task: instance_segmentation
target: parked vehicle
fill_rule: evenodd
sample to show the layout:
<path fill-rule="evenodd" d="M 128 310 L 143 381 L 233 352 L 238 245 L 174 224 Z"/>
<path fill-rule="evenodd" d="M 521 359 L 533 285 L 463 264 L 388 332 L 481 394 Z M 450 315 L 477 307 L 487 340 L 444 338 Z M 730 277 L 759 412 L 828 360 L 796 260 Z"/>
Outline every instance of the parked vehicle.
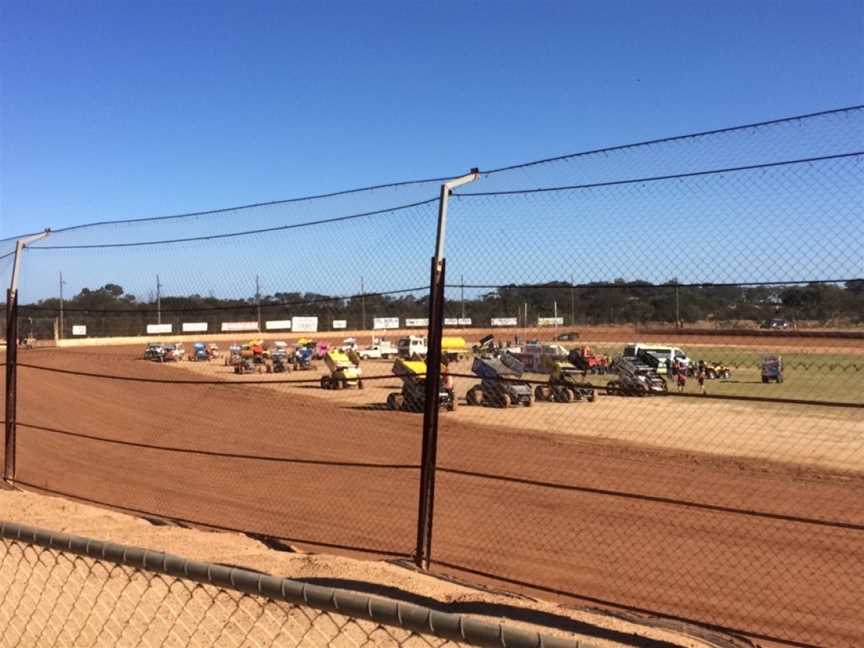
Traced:
<path fill-rule="evenodd" d="M 182 346 L 179 347 L 175 344 L 167 344 L 162 347 L 163 351 L 161 357 L 161 361 L 166 362 L 171 361 L 175 362 L 180 360 L 182 356 Z"/>
<path fill-rule="evenodd" d="M 318 342 L 315 347 L 314 357 L 318 359 L 324 359 L 330 349 L 329 343 L 325 342 Z"/>
<path fill-rule="evenodd" d="M 595 355 L 589 346 L 583 346 L 572 350 L 568 353 L 568 361 L 579 370 L 585 373 L 596 374 L 607 374 L 608 368 L 605 356 L 601 355 Z"/>
<path fill-rule="evenodd" d="M 330 349 L 324 357 L 325 363 L 330 372 L 330 375 L 321 376 L 320 384 L 323 389 L 345 389 L 351 387 L 356 387 L 363 390 L 363 385 L 361 369 L 351 361 L 351 359 L 340 349 Z"/>
<path fill-rule="evenodd" d="M 699 372 L 704 370 L 706 379 L 727 379 L 731 378 L 731 369 L 723 363 L 719 362 L 705 361 L 700 360 L 690 365 L 689 375 L 694 376 L 698 376 Z"/>
<path fill-rule="evenodd" d="M 765 329 L 781 330 L 789 328 L 789 324 L 786 319 L 778 318 L 766 320 L 760 324 L 760 328 Z"/>
<path fill-rule="evenodd" d="M 465 399 L 469 405 L 476 405 L 487 404 L 492 406 L 504 408 L 512 405 L 532 406 L 532 390 L 528 383 L 519 380 L 524 372 L 524 366 L 518 358 L 506 352 L 496 358 L 488 356 L 475 357 L 472 366 L 472 372 L 481 378 L 481 383 L 470 388 Z"/>
<path fill-rule="evenodd" d="M 162 344 L 157 342 L 152 342 L 147 344 L 144 353 L 144 358 L 153 361 L 162 361 L 163 357 L 164 349 Z"/>
<path fill-rule="evenodd" d="M 554 339 L 557 341 L 575 341 L 579 339 L 579 333 L 575 331 L 569 331 L 567 332 L 563 332 L 558 334 Z"/>
<path fill-rule="evenodd" d="M 202 342 L 197 342 L 192 345 L 192 351 L 189 357 L 189 360 L 198 362 L 201 361 L 209 361 L 211 358 L 209 351 L 206 344 Z"/>
<path fill-rule="evenodd" d="M 400 392 L 391 392 L 387 398 L 387 407 L 392 410 L 399 409 L 409 411 L 420 412 L 424 410 L 426 398 L 426 379 L 427 366 L 425 362 L 420 360 L 406 360 L 398 357 L 392 368 L 392 372 L 402 380 L 402 388 Z M 452 412 L 456 407 L 456 399 L 453 390 L 446 387 L 442 384 L 439 389 L 438 398 L 439 407 Z"/>
<path fill-rule="evenodd" d="M 644 364 L 654 365 L 652 358 L 656 358 L 656 365 L 654 368 L 658 374 L 667 374 L 667 369 L 666 362 L 668 359 L 670 364 L 676 364 L 682 366 L 686 369 L 690 365 L 690 360 L 684 351 L 677 347 L 671 346 L 656 345 L 649 343 L 636 343 L 625 346 L 623 356 L 629 358 L 638 359 Z"/>
<path fill-rule="evenodd" d="M 524 367 L 524 370 L 536 373 L 551 373 L 556 362 L 567 360 L 571 351 L 560 345 L 555 343 L 543 343 L 536 340 L 529 341 L 522 347 L 520 351 L 510 350 L 509 353 L 520 360 Z"/>
<path fill-rule="evenodd" d="M 387 341 L 380 341 L 376 343 L 359 350 L 357 352 L 360 358 L 364 359 L 385 359 L 385 360 L 398 355 L 398 349 L 389 342 Z"/>
<path fill-rule="evenodd" d="M 282 348 L 276 348 L 271 352 L 270 363 L 267 368 L 267 373 L 279 373 L 288 372 L 292 369 L 292 364 L 289 360 L 289 354 L 287 350 Z"/>
<path fill-rule="evenodd" d="M 779 384 L 784 382 L 782 356 L 778 355 L 765 355 L 761 361 L 761 378 L 763 383 L 768 383 L 773 381 Z"/>
<path fill-rule="evenodd" d="M 247 344 L 243 346 L 239 354 L 239 361 L 234 366 L 234 371 L 236 374 L 257 373 L 263 373 L 265 366 L 257 357 L 261 357 L 260 353 L 256 353 L 252 346 Z"/>
<path fill-rule="evenodd" d="M 555 363 L 547 385 L 537 385 L 534 391 L 535 399 L 539 401 L 553 401 L 565 403 L 584 400 L 592 403 L 596 398 L 596 392 L 592 385 L 580 381 L 582 371 L 569 362 L 565 361 L 560 361 Z"/>
<path fill-rule="evenodd" d="M 398 343 L 397 350 L 398 356 L 407 359 L 425 359 L 428 353 L 427 338 L 419 336 L 409 336 L 400 339 Z M 461 361 L 469 351 L 466 341 L 460 337 L 442 337 L 441 347 L 443 356 L 449 361 Z"/>
<path fill-rule="evenodd" d="M 613 372 L 618 374 L 618 379 L 607 382 L 607 394 L 617 394 L 625 396 L 638 396 L 659 395 L 668 393 L 668 386 L 664 378 L 657 373 L 652 367 L 631 357 L 620 357 L 613 364 Z"/>
<path fill-rule="evenodd" d="M 237 344 L 231 344 L 228 349 L 228 353 L 225 357 L 224 364 L 226 366 L 236 366 L 240 360 L 242 347 Z"/>
<path fill-rule="evenodd" d="M 296 371 L 301 371 L 314 369 L 315 365 L 312 363 L 314 351 L 306 346 L 299 346 L 294 350 L 293 361 L 293 369 Z"/>

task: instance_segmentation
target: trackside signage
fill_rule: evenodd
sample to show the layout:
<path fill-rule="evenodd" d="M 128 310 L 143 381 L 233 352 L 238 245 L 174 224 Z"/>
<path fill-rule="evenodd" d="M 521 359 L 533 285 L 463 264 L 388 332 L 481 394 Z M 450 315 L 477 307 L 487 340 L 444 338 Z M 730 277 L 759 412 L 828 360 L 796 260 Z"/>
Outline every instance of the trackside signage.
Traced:
<path fill-rule="evenodd" d="M 294 332 L 317 332 L 318 328 L 318 317 L 292 317 L 292 328 Z"/>
<path fill-rule="evenodd" d="M 399 329 L 399 317 L 393 318 L 389 317 L 387 318 L 373 318 L 373 329 Z"/>
<path fill-rule="evenodd" d="M 146 327 L 146 332 L 149 334 L 163 334 L 172 332 L 172 324 L 168 323 L 169 324 L 148 324 Z"/>
<path fill-rule="evenodd" d="M 332 328 L 335 329 L 346 329 L 347 327 L 347 320 L 333 320 L 332 323 Z"/>
<path fill-rule="evenodd" d="M 73 325 L 72 330 L 72 334 L 75 336 L 87 336 L 87 329 L 86 325 Z"/>
<path fill-rule="evenodd" d="M 517 318 L 513 317 L 511 318 L 492 318 L 490 323 L 492 327 L 514 327 L 518 325 Z"/>
<path fill-rule="evenodd" d="M 182 332 L 206 332 L 208 329 L 208 322 L 184 322 L 182 325 Z"/>
<path fill-rule="evenodd" d="M 254 331 L 258 330 L 258 321 L 243 321 L 241 322 L 223 322 L 221 325 L 221 331 L 226 332 L 233 332 Z"/>
<path fill-rule="evenodd" d="M 292 320 L 270 320 L 265 322 L 265 326 L 266 330 L 290 330 L 292 327 Z"/>
<path fill-rule="evenodd" d="M 444 318 L 444 326 L 471 326 L 472 322 L 472 318 Z"/>
<path fill-rule="evenodd" d="M 409 318 L 405 320 L 405 326 L 409 328 L 422 327 L 428 327 L 429 318 Z"/>
<path fill-rule="evenodd" d="M 540 327 L 549 326 L 562 326 L 564 322 L 563 317 L 539 317 L 536 324 Z"/>

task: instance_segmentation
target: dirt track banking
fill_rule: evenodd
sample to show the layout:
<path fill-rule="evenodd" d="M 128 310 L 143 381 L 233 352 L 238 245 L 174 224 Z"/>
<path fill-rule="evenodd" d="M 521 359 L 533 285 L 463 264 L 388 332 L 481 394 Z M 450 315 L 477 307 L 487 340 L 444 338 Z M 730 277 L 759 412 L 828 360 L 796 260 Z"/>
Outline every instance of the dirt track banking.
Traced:
<path fill-rule="evenodd" d="M 817 453 L 846 457 L 847 466 L 824 461 L 779 463 L 760 455 L 729 457 L 716 447 L 711 454 L 674 441 L 699 430 L 698 419 L 636 415 L 628 400 L 615 407 L 627 415 L 604 421 L 607 429 L 623 422 L 644 426 L 644 439 L 610 440 L 592 428 L 591 405 L 564 406 L 554 418 L 568 417 L 570 434 L 548 429 L 521 429 L 493 410 L 442 415 L 433 557 L 439 569 L 481 574 L 577 595 L 588 601 L 621 605 L 747 631 L 753 635 L 823 646 L 855 646 L 861 635 L 860 600 L 864 599 L 864 483 L 860 468 L 861 444 L 848 443 L 839 453 L 836 439 L 827 434 Z M 409 555 L 414 543 L 419 452 L 419 415 L 383 411 L 377 406 L 322 392 L 315 384 L 276 388 L 247 385 L 169 385 L 100 380 L 21 368 L 19 379 L 18 477 L 22 484 L 112 505 L 195 522 L 285 538 L 297 544 Z M 90 372 L 172 379 L 204 379 L 199 371 L 140 362 L 138 346 L 81 351 L 49 350 L 21 354 L 21 362 Z M 531 408 L 555 413 L 555 403 Z M 819 426 L 813 422 L 802 434 L 813 434 Z M 399 386 L 387 378 L 379 389 Z"/>

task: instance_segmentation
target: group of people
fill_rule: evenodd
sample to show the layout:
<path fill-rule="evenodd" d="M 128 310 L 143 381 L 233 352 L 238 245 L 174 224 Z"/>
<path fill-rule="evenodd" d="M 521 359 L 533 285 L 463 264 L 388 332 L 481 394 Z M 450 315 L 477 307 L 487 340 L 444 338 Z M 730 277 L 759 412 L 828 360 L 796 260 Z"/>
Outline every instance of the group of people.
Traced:
<path fill-rule="evenodd" d="M 667 359 L 666 362 L 667 374 L 674 379 L 679 392 L 685 392 L 687 379 L 690 368 L 684 363 Z M 706 393 L 705 382 L 707 375 L 707 370 L 704 361 L 700 360 L 695 369 L 694 374 L 699 386 L 700 393 L 704 395 Z"/>

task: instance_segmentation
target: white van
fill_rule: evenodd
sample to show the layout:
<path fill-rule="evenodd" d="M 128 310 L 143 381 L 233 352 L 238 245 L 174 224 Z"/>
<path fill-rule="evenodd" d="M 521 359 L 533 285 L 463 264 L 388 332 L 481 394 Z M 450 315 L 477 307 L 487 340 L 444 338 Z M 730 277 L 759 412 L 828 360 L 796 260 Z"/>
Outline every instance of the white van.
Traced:
<path fill-rule="evenodd" d="M 623 355 L 626 357 L 636 357 L 643 353 L 647 353 L 658 358 L 659 362 L 657 372 L 663 374 L 667 373 L 666 364 L 667 358 L 673 363 L 677 362 L 687 368 L 690 363 L 690 359 L 683 350 L 677 347 L 660 345 L 649 343 L 633 343 L 625 346 Z"/>

